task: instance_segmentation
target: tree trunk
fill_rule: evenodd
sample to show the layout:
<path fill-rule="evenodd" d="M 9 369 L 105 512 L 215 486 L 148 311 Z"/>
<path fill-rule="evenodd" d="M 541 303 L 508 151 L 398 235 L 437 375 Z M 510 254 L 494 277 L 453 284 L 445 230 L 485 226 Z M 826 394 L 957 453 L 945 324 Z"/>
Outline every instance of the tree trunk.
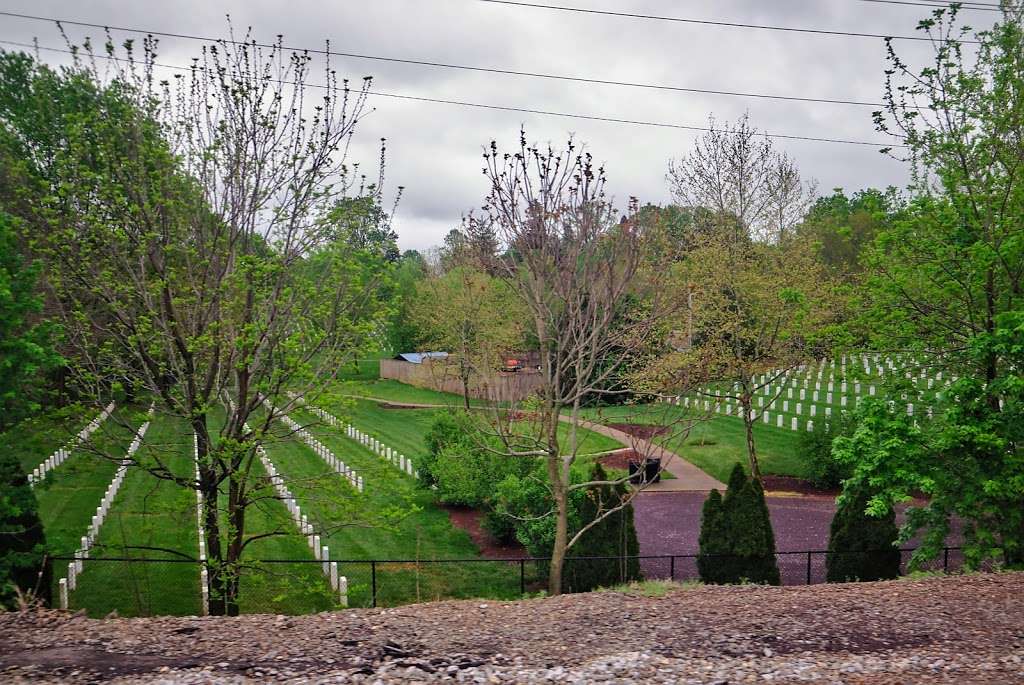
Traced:
<path fill-rule="evenodd" d="M 751 397 L 748 393 L 743 393 L 740 398 L 741 409 L 743 413 L 743 419 L 745 427 L 747 452 L 751 475 L 759 481 L 761 481 L 761 475 L 757 455 L 753 430 L 754 420 L 751 410 Z"/>
<path fill-rule="evenodd" d="M 245 508 L 242 502 L 244 495 L 243 486 L 233 477 L 229 482 L 228 515 L 231 526 L 229 533 L 230 537 L 227 559 L 227 568 L 228 574 L 226 586 L 225 606 L 228 616 L 237 616 L 239 612 L 238 598 L 239 600 L 240 568 L 239 563 L 242 552 L 242 545 L 244 537 L 245 513 Z"/>
<path fill-rule="evenodd" d="M 203 497 L 203 523 L 206 542 L 209 602 L 209 615 L 226 615 L 225 598 L 227 594 L 218 510 L 218 489 L 215 472 L 210 465 L 209 455 L 211 443 L 205 415 L 192 417 L 191 424 L 197 440 L 199 468 L 199 480 L 198 487 Z"/>
<path fill-rule="evenodd" d="M 552 480 L 552 486 L 556 509 L 556 527 L 554 544 L 552 548 L 549 572 L 548 595 L 553 596 L 562 594 L 562 578 L 568 542 L 568 499 L 566 489 L 559 476 L 555 476 Z M 558 466 L 557 459 L 549 461 L 549 474 L 553 471 L 558 473 Z"/>
<path fill-rule="evenodd" d="M 548 593 L 552 596 L 561 594 L 563 570 L 568 546 L 568 473 L 563 473 L 558 439 L 559 409 L 556 407 L 548 411 L 547 417 L 549 424 L 547 431 L 547 466 L 549 479 L 555 504 L 556 528 L 549 571 Z"/>
<path fill-rule="evenodd" d="M 464 407 L 467 412 L 470 410 L 470 391 L 469 389 L 470 377 L 468 370 L 463 369 L 461 375 L 461 379 L 463 387 L 463 391 Z"/>

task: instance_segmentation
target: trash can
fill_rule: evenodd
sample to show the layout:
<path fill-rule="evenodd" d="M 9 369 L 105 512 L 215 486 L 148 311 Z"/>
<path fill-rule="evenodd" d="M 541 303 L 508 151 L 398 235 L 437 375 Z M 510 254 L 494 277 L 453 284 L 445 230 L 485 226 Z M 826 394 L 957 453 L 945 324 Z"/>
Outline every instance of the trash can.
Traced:
<path fill-rule="evenodd" d="M 655 483 L 660 482 L 661 476 L 661 462 L 660 458 L 648 458 L 643 462 L 642 467 L 640 461 L 630 460 L 628 466 L 629 480 L 631 484 L 638 485 L 642 483 Z"/>

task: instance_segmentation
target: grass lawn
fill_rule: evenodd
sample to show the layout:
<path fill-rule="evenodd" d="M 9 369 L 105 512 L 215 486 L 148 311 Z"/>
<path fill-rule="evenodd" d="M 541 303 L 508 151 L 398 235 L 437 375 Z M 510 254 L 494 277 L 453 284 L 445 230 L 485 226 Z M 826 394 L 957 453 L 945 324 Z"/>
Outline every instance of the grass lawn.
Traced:
<path fill-rule="evenodd" d="M 60 447 L 64 445 L 86 425 L 91 418 L 99 413 L 100 409 L 75 406 L 64 409 L 51 411 L 23 420 L 0 435 L 0 444 L 4 444 L 4 449 L 14 453 L 26 473 L 30 472 Z"/>
<path fill-rule="evenodd" d="M 419 560 L 478 558 L 478 550 L 465 532 L 451 526 L 447 511 L 434 504 L 431 493 L 418 487 L 414 480 L 333 428 L 317 425 L 309 429 L 365 480 L 365 492 L 357 494 L 306 446 L 295 440 L 283 440 L 267 447 L 273 461 L 292 478 L 290 486 L 306 512 L 310 513 L 327 532 L 325 539 L 333 559 L 356 560 L 382 559 Z M 519 567 L 503 562 L 424 564 L 408 563 L 382 564 L 377 567 L 377 604 L 393 605 L 444 598 L 487 597 L 513 598 L 519 596 Z M 371 602 L 371 567 L 364 563 L 344 563 L 341 573 L 349 578 L 350 601 L 353 606 L 368 606 Z M 313 423 L 315 417 L 301 410 L 290 414 L 296 421 Z"/>
<path fill-rule="evenodd" d="M 354 404 L 334 415 L 356 426 L 361 430 L 415 460 L 425 450 L 424 439 L 440 409 L 387 409 L 370 400 L 355 400 Z M 580 455 L 616 450 L 624 447 L 619 441 L 582 428 L 578 433 Z M 569 427 L 563 424 L 559 426 L 559 435 L 563 441 L 567 439 Z M 395 383 L 403 389 L 420 390 L 403 384 Z"/>
<path fill-rule="evenodd" d="M 686 438 L 676 433 L 665 438 L 654 439 L 719 480 L 726 482 L 735 462 L 747 466 L 745 433 L 742 421 L 734 417 L 714 416 L 710 420 L 697 424 Z M 808 476 L 806 464 L 797 455 L 796 449 L 798 433 L 758 423 L 754 428 L 755 442 L 762 472 L 769 475 Z M 609 423 L 625 422 L 634 423 L 668 424 L 682 416 L 682 409 L 669 405 L 650 406 L 650 411 L 646 412 L 635 406 L 609 407 L 585 410 L 585 415 L 594 422 Z"/>
<path fill-rule="evenodd" d="M 118 463 L 113 457 L 124 456 L 133 435 L 133 430 L 126 428 L 116 417 L 112 417 L 91 436 L 89 448 L 79 448 L 59 467 L 49 472 L 44 482 L 35 488 L 48 548 L 54 556 L 71 556 L 80 545 L 80 538 L 86 534 L 91 519 L 118 467 Z M 61 577 L 66 572 L 66 568 L 56 568 L 55 577 Z"/>
<path fill-rule="evenodd" d="M 167 480 L 157 478 L 141 468 L 130 468 L 102 528 L 91 556 L 180 560 L 175 552 L 193 559 L 197 557 L 198 547 L 194 492 Z M 195 563 L 166 562 L 152 563 L 86 561 L 77 590 L 71 595 L 73 608 L 86 608 L 91 616 L 103 616 L 114 608 L 121 616 L 196 615 L 200 613 L 199 566 Z M 189 477 L 193 468 L 191 432 L 185 421 L 177 418 L 157 416 L 151 424 L 136 458 L 145 463 L 158 456 L 176 476 Z"/>
<path fill-rule="evenodd" d="M 464 407 L 464 399 L 461 395 L 433 390 L 410 385 L 391 379 L 361 379 L 359 380 L 346 380 L 338 383 L 334 389 L 338 394 L 370 397 L 397 402 L 404 402 L 416 404 L 435 404 L 447 406 Z M 471 406 L 487 406 L 484 401 L 471 398 L 470 402 Z"/>

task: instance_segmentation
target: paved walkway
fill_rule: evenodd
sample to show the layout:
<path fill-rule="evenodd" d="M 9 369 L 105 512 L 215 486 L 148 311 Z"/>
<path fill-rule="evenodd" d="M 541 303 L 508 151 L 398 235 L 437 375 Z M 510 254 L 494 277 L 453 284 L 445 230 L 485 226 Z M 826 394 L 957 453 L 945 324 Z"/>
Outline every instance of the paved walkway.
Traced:
<path fill-rule="evenodd" d="M 680 456 L 650 441 L 604 425 L 583 420 L 581 426 L 616 440 L 648 458 L 660 458 L 663 469 L 674 475 L 674 479 L 664 479 L 643 489 L 645 493 L 676 492 L 706 492 L 712 489 L 725 490 L 725 485 Z M 568 417 L 559 417 L 568 423 Z"/>
<path fill-rule="evenodd" d="M 724 490 L 726 486 L 682 457 L 650 441 L 604 425 L 582 420 L 580 426 L 613 439 L 649 458 L 660 458 L 663 469 L 676 477 L 651 484 L 644 488 L 644 493 L 687 492 L 706 492 L 712 489 Z M 405 402 L 361 395 L 346 395 L 346 396 L 407 408 L 448 408 L 448 405 Z M 571 419 L 560 415 L 560 420 L 568 423 Z"/>

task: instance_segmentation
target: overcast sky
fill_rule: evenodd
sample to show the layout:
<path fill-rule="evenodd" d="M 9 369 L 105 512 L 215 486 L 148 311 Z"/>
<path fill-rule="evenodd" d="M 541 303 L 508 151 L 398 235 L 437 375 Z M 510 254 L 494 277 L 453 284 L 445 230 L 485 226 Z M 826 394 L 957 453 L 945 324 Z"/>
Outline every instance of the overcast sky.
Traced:
<path fill-rule="evenodd" d="M 383 56 L 697 88 L 872 101 L 880 101 L 886 59 L 881 39 L 801 34 L 572 13 L 463 0 L 314 0 L 262 1 L 0 0 L 0 7 L 9 11 L 152 30 L 222 37 L 226 30 L 224 15 L 229 13 L 236 27 L 252 26 L 256 40 L 269 42 L 280 32 L 288 45 L 319 47 L 329 38 L 334 49 Z M 487 189 L 481 170 L 481 148 L 493 138 L 506 148 L 516 145 L 521 124 L 532 142 L 561 142 L 572 132 L 607 167 L 610 191 L 621 200 L 634 195 L 644 202 L 664 203 L 670 200 L 665 178 L 668 160 L 688 152 L 696 132 L 486 110 L 376 97 L 369 100 L 374 111 L 363 120 L 352 155 L 372 169 L 380 137 L 388 138 L 387 184 L 406 187 L 395 221 L 402 249 L 422 249 L 438 243 L 466 210 L 480 205 Z M 389 93 L 687 125 L 705 126 L 709 115 L 728 121 L 748 110 L 755 127 L 773 133 L 883 142 L 873 128 L 870 107 L 788 102 L 575 83 L 335 57 L 339 72 L 355 80 L 372 74 L 375 89 Z M 846 0 L 548 0 L 552 4 L 699 19 L 911 36 L 927 8 Z M 903 186 L 907 180 L 906 167 L 869 147 L 776 139 L 775 145 L 796 159 L 805 178 L 815 178 L 822 193 L 841 186 L 849 192 L 866 187 Z M 0 17 L 0 39 L 22 41 L 38 37 L 41 45 L 63 46 L 54 26 L 47 23 Z M 161 61 L 185 65 L 200 48 L 195 41 L 162 38 Z M 898 49 L 915 60 L 924 56 L 925 43 L 899 42 Z M 968 16 L 975 27 L 994 20 L 995 13 L 973 12 Z"/>

